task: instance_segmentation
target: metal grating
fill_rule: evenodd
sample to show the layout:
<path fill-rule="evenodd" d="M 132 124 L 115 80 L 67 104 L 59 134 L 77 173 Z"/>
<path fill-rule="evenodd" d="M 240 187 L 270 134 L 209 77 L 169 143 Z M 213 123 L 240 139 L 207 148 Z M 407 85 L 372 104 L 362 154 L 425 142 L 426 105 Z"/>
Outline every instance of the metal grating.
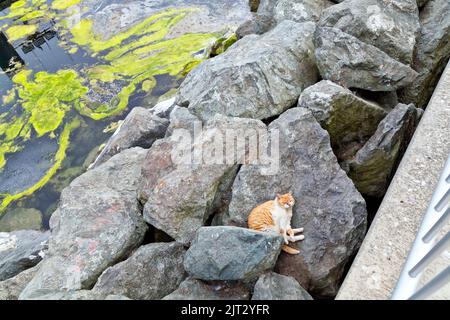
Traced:
<path fill-rule="evenodd" d="M 450 282 L 450 265 L 420 287 L 420 279 L 425 270 L 430 267 L 443 252 L 450 247 L 450 230 L 438 240 L 439 236 L 444 230 L 444 228 L 450 221 L 450 157 L 449 157 L 440 178 L 430 204 L 426 212 L 399 279 L 391 297 L 394 300 L 422 300 L 429 297 Z"/>

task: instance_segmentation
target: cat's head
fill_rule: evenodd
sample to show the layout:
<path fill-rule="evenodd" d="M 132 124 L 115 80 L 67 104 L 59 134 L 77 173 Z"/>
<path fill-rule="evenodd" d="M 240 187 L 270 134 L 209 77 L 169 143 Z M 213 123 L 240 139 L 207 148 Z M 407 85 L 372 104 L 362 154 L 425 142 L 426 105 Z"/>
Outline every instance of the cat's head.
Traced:
<path fill-rule="evenodd" d="M 293 207 L 295 203 L 295 200 L 291 192 L 289 192 L 289 193 L 281 195 L 279 194 L 276 195 L 276 200 L 281 207 L 288 209 Z"/>

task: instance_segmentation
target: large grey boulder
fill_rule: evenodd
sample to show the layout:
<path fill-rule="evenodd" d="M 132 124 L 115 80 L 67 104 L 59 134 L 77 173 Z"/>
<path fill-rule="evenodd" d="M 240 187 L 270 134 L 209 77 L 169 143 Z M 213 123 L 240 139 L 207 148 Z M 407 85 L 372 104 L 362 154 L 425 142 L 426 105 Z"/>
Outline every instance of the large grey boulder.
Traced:
<path fill-rule="evenodd" d="M 40 268 L 39 263 L 37 265 L 22 272 L 13 277 L 6 280 L 0 282 L 0 300 L 17 300 L 21 292 L 32 279 Z"/>
<path fill-rule="evenodd" d="M 180 87 L 176 101 L 178 105 L 188 107 L 191 112 L 205 121 L 218 113 L 230 116 L 263 119 L 277 115 L 294 105 L 303 89 L 315 83 L 318 78 L 318 73 L 315 65 L 314 48 L 312 40 L 315 26 L 312 22 L 299 24 L 292 21 L 284 21 L 271 31 L 261 36 L 252 35 L 244 37 L 228 49 L 225 53 L 204 62 L 189 74 Z"/>
<path fill-rule="evenodd" d="M 47 247 L 47 243 L 50 233 L 31 230 L 22 230 L 9 233 L 0 233 L 0 281 L 2 281 L 11 278 L 25 270 L 38 264 L 41 260 Z"/>
<path fill-rule="evenodd" d="M 313 300 L 309 293 L 304 289 L 300 285 L 293 277 L 281 275 L 273 272 L 268 272 L 262 275 L 261 275 L 255 285 L 252 300 Z"/>
<path fill-rule="evenodd" d="M 375 197 L 382 197 L 386 191 L 391 177 L 414 132 L 419 117 L 421 113 L 412 105 L 399 104 L 394 110 L 389 113 L 385 119 L 381 121 L 376 132 L 363 147 L 356 154 L 354 158 L 342 164 L 349 176 L 353 181 L 360 192 L 365 195 Z"/>
<path fill-rule="evenodd" d="M 249 300 L 250 296 L 250 291 L 247 285 L 240 282 L 230 281 L 209 281 L 207 282 L 189 278 L 182 282 L 177 290 L 176 290 L 162 299 L 165 300 Z"/>
<path fill-rule="evenodd" d="M 315 52 L 318 67 L 323 78 L 337 83 L 345 87 L 352 88 L 358 88 L 373 91 L 392 91 L 405 86 L 413 82 L 417 76 L 416 72 L 408 66 L 392 58 L 384 52 L 377 48 L 361 41 L 355 37 L 336 28 L 324 27 L 317 27 L 315 34 L 314 41 L 316 48 Z"/>
<path fill-rule="evenodd" d="M 413 103 L 418 107 L 425 108 L 450 58 L 450 2 L 447 0 L 430 0 L 423 8 L 420 15 L 421 28 L 417 40 L 413 64 L 413 68 L 420 73 L 415 81 L 399 92 L 402 103 Z"/>
<path fill-rule="evenodd" d="M 406 64 L 411 64 L 412 61 L 416 35 L 420 27 L 419 20 L 419 14 L 416 0 L 393 0 L 389 1 L 379 0 L 348 0 L 324 10 L 322 15 L 318 24 L 323 27 L 333 27 L 338 28 L 344 32 L 354 36 L 363 42 L 374 46 L 385 52 L 392 58 Z"/>
<path fill-rule="evenodd" d="M 113 135 L 108 141 L 105 147 L 95 161 L 94 166 L 97 166 L 105 162 L 113 156 L 124 150 L 135 147 L 141 147 L 147 150 L 158 139 L 164 137 L 167 128 L 169 124 L 169 120 L 153 115 L 150 110 L 139 107 L 134 107 Z"/>
<path fill-rule="evenodd" d="M 184 129 L 175 130 L 168 138 L 157 141 L 148 152 L 142 170 L 142 185 L 140 191 L 140 199 L 144 205 L 144 218 L 148 223 L 165 232 L 180 243 L 189 244 L 194 236 L 197 229 L 204 225 L 210 216 L 222 207 L 222 203 L 230 188 L 236 174 L 238 166 L 237 160 L 229 160 L 220 156 L 225 148 L 227 136 L 234 141 L 241 137 L 256 137 L 259 130 L 266 130 L 265 125 L 259 120 L 236 118 L 228 118 L 224 116 L 218 115 L 213 119 L 207 122 L 201 134 L 191 139 L 191 131 Z M 244 146 L 238 146 L 237 154 L 245 153 Z"/>
<path fill-rule="evenodd" d="M 285 112 L 269 125 L 269 132 L 279 131 L 279 161 L 280 165 L 277 175 L 261 175 L 258 166 L 246 165 L 242 166 L 234 183 L 229 211 L 229 215 L 224 217 L 223 221 L 228 224 L 246 226 L 249 212 L 257 205 L 274 198 L 276 193 L 285 193 L 291 190 L 296 200 L 293 213 L 292 226 L 296 228 L 304 227 L 305 240 L 290 245 L 300 250 L 300 254 L 296 255 L 281 254 L 276 269 L 280 274 L 292 276 L 308 291 L 323 295 L 334 296 L 339 285 L 345 265 L 359 247 L 365 233 L 367 213 L 364 200 L 340 166 L 331 148 L 329 135 L 316 120 L 310 111 L 304 108 L 294 108 Z"/>
<path fill-rule="evenodd" d="M 93 289 L 93 292 L 105 295 L 123 295 L 132 299 L 139 300 L 147 300 L 160 299 L 175 290 L 185 278 L 185 272 L 183 268 L 183 261 L 185 250 L 181 244 L 173 242 L 171 243 L 154 243 L 142 246 L 126 260 L 107 269 L 99 278 Z"/>
<path fill-rule="evenodd" d="M 37 274 L 21 294 L 21 300 L 57 291 L 76 290 L 90 288 L 105 269 L 123 259 L 135 248 L 141 244 L 147 228 L 142 216 L 137 198 L 137 190 L 141 167 L 147 150 L 139 148 L 132 148 L 122 152 L 98 167 L 85 173 L 73 181 L 62 193 L 58 208 L 52 216 L 50 222 L 52 232 L 49 243 L 48 255 L 41 263 L 41 267 Z"/>
<path fill-rule="evenodd" d="M 192 278 L 203 280 L 253 280 L 266 270 L 272 269 L 275 265 L 283 243 L 282 237 L 274 233 L 265 233 L 242 228 L 227 226 L 218 226 L 214 227 L 203 227 L 198 230 L 195 238 L 191 246 L 185 256 L 184 265 L 185 269 Z"/>
<path fill-rule="evenodd" d="M 322 11 L 333 4 L 333 3 L 327 0 L 262 0 L 258 9 L 258 14 L 262 15 L 271 16 L 277 24 L 285 20 L 290 20 L 301 23 L 301 22 L 318 21 Z"/>
<path fill-rule="evenodd" d="M 375 132 L 380 121 L 386 116 L 387 112 L 379 106 L 363 99 L 357 96 L 351 91 L 328 80 L 324 80 L 306 89 L 301 95 L 297 106 L 309 109 L 320 124 L 329 133 L 332 147 L 340 160 L 346 157 L 346 153 L 356 145 L 363 145 Z"/>

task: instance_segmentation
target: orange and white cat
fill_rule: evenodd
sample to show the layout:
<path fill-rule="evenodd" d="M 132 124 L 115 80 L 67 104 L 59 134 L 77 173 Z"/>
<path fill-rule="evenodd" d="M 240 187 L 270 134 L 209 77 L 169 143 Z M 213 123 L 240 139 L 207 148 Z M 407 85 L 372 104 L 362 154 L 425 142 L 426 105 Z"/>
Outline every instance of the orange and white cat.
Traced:
<path fill-rule="evenodd" d="M 274 232 L 283 236 L 285 243 L 282 248 L 282 250 L 290 254 L 299 254 L 298 250 L 288 246 L 289 242 L 296 242 L 304 239 L 304 235 L 297 235 L 295 234 L 303 232 L 303 228 L 292 229 L 291 225 L 292 211 L 295 201 L 290 191 L 289 193 L 282 195 L 277 194 L 275 199 L 264 203 L 254 208 L 251 212 L 248 218 L 248 227 L 251 229 L 264 232 Z"/>

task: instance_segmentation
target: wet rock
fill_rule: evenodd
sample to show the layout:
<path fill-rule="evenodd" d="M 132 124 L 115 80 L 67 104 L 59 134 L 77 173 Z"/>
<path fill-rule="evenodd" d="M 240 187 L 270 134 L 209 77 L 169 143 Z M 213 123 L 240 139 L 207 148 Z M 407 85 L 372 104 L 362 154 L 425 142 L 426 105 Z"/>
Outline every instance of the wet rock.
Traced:
<path fill-rule="evenodd" d="M 293 210 L 292 227 L 304 227 L 305 240 L 290 245 L 300 250 L 301 254 L 295 255 L 281 254 L 276 267 L 277 273 L 292 276 L 308 291 L 323 295 L 333 296 L 337 291 L 345 265 L 359 247 L 365 233 L 367 213 L 364 200 L 340 166 L 331 148 L 329 136 L 316 120 L 310 111 L 304 108 L 294 108 L 285 112 L 269 125 L 269 132 L 279 131 L 279 169 L 277 175 L 262 175 L 258 166 L 245 165 L 241 167 L 233 185 L 229 214 L 223 221 L 228 224 L 246 226 L 248 214 L 257 205 L 274 198 L 276 193 L 285 193 L 291 190 L 297 202 Z"/>
<path fill-rule="evenodd" d="M 274 25 L 274 21 L 272 17 L 266 15 L 258 14 L 254 14 L 251 18 L 239 26 L 236 31 L 236 35 L 239 40 L 245 36 L 253 34 L 260 35 L 265 33 L 269 31 Z"/>
<path fill-rule="evenodd" d="M 450 58 L 450 2 L 447 0 L 430 0 L 423 8 L 420 15 L 421 28 L 417 40 L 413 64 L 413 68 L 420 73 L 415 81 L 399 92 L 401 102 L 406 103 L 413 103 L 418 107 L 425 108 Z"/>
<path fill-rule="evenodd" d="M 294 105 L 303 89 L 316 82 L 318 75 L 314 60 L 312 37 L 315 29 L 314 23 L 306 23 L 300 24 L 290 21 L 284 21 L 271 31 L 261 36 L 251 35 L 245 37 L 236 43 L 223 54 L 204 62 L 189 74 L 180 87 L 176 102 L 179 106 L 188 107 L 191 112 L 203 120 L 207 120 L 218 113 L 230 116 L 263 119 L 278 115 L 288 108 Z"/>
<path fill-rule="evenodd" d="M 22 291 L 35 275 L 37 272 L 40 266 L 38 263 L 37 265 L 22 272 L 13 277 L 6 280 L 0 282 L 0 300 L 17 300 L 19 296 Z"/>
<path fill-rule="evenodd" d="M 318 21 L 322 11 L 333 4 L 333 3 L 327 0 L 262 0 L 257 13 L 273 17 L 276 24 L 277 24 L 285 20 L 291 20 L 297 22 Z"/>
<path fill-rule="evenodd" d="M 16 209 L 9 210 L 2 216 L 0 218 L 0 232 L 9 232 L 17 230 L 40 230 L 42 227 L 42 214 L 39 210 L 32 208 L 14 208 Z"/>
<path fill-rule="evenodd" d="M 169 121 L 154 115 L 149 110 L 139 107 L 135 107 L 131 111 L 110 139 L 95 162 L 94 167 L 99 165 L 105 162 L 113 156 L 124 150 L 135 147 L 140 147 L 146 149 L 150 148 L 153 143 L 158 139 L 164 137 Z"/>
<path fill-rule="evenodd" d="M 163 300 L 249 300 L 250 296 L 250 291 L 248 287 L 240 282 L 222 281 L 207 281 L 209 282 L 193 279 L 187 279 L 180 284 L 179 288 L 170 294 L 163 298 Z"/>
<path fill-rule="evenodd" d="M 281 275 L 273 272 L 269 272 L 260 276 L 258 280 L 255 285 L 252 300 L 313 300 L 307 291 L 301 287 L 299 283 L 292 277 Z"/>
<path fill-rule="evenodd" d="M 343 32 L 339 29 L 326 27 L 317 27 L 314 40 L 316 48 L 315 53 L 318 67 L 323 78 L 337 83 L 345 87 L 352 88 L 358 88 L 373 91 L 393 91 L 412 83 L 418 74 L 408 66 L 401 63 L 395 60 L 379 49 L 371 45 L 367 44 L 348 34 Z"/>
<path fill-rule="evenodd" d="M 391 1 L 377 0 L 348 0 L 324 10 L 322 15 L 318 24 L 323 27 L 332 27 L 337 28 L 349 34 L 370 45 L 372 45 L 385 52 L 392 58 L 406 64 L 411 64 L 415 42 L 416 35 L 420 27 L 419 20 L 419 15 L 416 0 L 395 0 Z"/>
<path fill-rule="evenodd" d="M 160 299 L 175 290 L 186 277 L 183 267 L 183 259 L 185 252 L 184 247 L 180 244 L 174 242 L 170 243 L 153 243 L 148 245 L 142 246 L 126 260 L 107 269 L 99 278 L 93 289 L 93 292 L 105 295 L 123 295 L 132 299 L 139 300 L 147 300 Z"/>
<path fill-rule="evenodd" d="M 261 130 L 265 130 L 265 126 L 261 121 L 249 119 L 229 118 L 219 115 L 208 121 L 202 133 L 191 141 L 191 131 L 180 129 L 175 131 L 170 137 L 157 141 L 148 152 L 142 170 L 142 185 L 140 191 L 140 199 L 144 205 L 144 218 L 148 223 L 165 232 L 176 240 L 188 245 L 194 236 L 197 229 L 204 225 L 210 216 L 220 209 L 224 195 L 230 187 L 236 174 L 237 166 L 236 161 L 228 161 L 221 157 L 214 157 L 214 152 L 225 146 L 227 134 L 231 134 L 231 138 L 236 139 L 248 132 L 254 136 Z M 246 151 L 240 146 L 236 154 L 241 154 Z M 192 146 L 196 151 L 191 154 Z"/>
<path fill-rule="evenodd" d="M 32 230 L 22 230 L 9 233 L 0 233 L 0 281 L 1 281 L 11 278 L 25 270 L 33 267 L 39 263 L 44 255 L 44 252 L 47 248 L 47 241 L 49 237 L 49 232 L 43 232 Z"/>
<path fill-rule="evenodd" d="M 380 121 L 386 116 L 387 112 L 379 106 L 356 96 L 353 92 L 330 81 L 325 80 L 305 89 L 299 99 L 298 106 L 311 110 L 314 116 L 324 129 L 327 130 L 330 136 L 332 146 L 339 159 L 347 150 L 347 146 L 357 143 L 363 145 L 375 132 Z"/>
<path fill-rule="evenodd" d="M 259 232 L 243 228 L 227 226 L 219 226 L 215 227 L 204 227 L 199 229 L 193 242 L 186 254 L 184 262 L 185 269 L 192 278 L 204 280 L 249 280 L 254 279 L 263 272 L 274 267 L 281 249 L 283 242 L 282 237 L 275 234 Z"/>
<path fill-rule="evenodd" d="M 63 191 L 58 208 L 52 216 L 50 222 L 52 233 L 49 243 L 48 256 L 42 261 L 42 265 L 38 273 L 21 294 L 21 300 L 61 290 L 77 290 L 91 287 L 106 268 L 127 256 L 130 252 L 142 242 L 147 227 L 142 217 L 137 199 L 137 189 L 141 166 L 147 150 L 139 148 L 128 149 L 113 157 L 103 164 L 87 172 L 76 179 Z"/>
<path fill-rule="evenodd" d="M 377 130 L 367 143 L 357 153 L 353 159 L 342 164 L 360 192 L 365 195 L 375 197 L 382 197 L 386 191 L 393 173 L 414 132 L 420 112 L 412 105 L 399 104 L 379 125 Z"/>

